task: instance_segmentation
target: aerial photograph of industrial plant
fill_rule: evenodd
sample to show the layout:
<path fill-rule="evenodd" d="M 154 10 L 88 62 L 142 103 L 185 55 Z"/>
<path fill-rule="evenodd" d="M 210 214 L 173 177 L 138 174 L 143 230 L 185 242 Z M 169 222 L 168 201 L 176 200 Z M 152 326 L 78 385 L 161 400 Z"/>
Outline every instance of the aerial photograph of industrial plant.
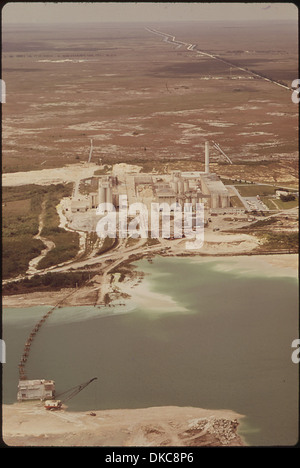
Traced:
<path fill-rule="evenodd" d="M 294 3 L 84 2 L 7 2 L 2 9 L 2 63 L 1 86 L 2 130 L 2 318 L 0 347 L 2 375 L 2 447 L 100 447 L 105 463 L 180 462 L 195 463 L 199 447 L 294 447 L 298 445 L 299 407 L 298 217 L 299 213 L 298 133 L 299 129 L 298 10 Z"/>

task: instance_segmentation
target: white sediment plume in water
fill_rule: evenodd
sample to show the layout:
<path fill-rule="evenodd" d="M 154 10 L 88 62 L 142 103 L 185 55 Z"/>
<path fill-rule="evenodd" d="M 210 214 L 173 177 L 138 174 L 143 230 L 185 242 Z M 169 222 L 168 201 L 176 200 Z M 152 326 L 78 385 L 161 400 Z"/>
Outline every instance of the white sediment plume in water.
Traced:
<path fill-rule="evenodd" d="M 132 289 L 129 283 L 122 286 L 122 292 L 126 293 L 131 295 L 131 302 L 144 312 L 159 314 L 172 313 L 190 313 L 191 311 L 177 303 L 172 297 L 166 294 L 153 291 L 151 287 L 150 283 L 145 277 L 142 282 L 137 286 Z"/>
<path fill-rule="evenodd" d="M 120 301 L 119 300 L 115 306 L 113 303 L 109 306 L 71 306 L 62 308 L 52 314 L 48 321 L 49 325 L 54 325 L 66 323 L 83 322 L 93 319 L 97 318 L 105 318 L 112 317 L 118 315 L 123 315 L 132 312 L 135 308 L 132 304 L 124 302 L 124 305 L 118 305 Z"/>
<path fill-rule="evenodd" d="M 271 255 L 249 256 L 240 256 L 227 258 L 223 257 L 208 259 L 203 259 L 199 258 L 190 260 L 192 263 L 213 262 L 212 267 L 214 271 L 223 272 L 239 275 L 245 275 L 253 277 L 288 277 L 297 279 L 298 275 L 298 256 L 293 254 L 283 254 L 281 255 Z"/>

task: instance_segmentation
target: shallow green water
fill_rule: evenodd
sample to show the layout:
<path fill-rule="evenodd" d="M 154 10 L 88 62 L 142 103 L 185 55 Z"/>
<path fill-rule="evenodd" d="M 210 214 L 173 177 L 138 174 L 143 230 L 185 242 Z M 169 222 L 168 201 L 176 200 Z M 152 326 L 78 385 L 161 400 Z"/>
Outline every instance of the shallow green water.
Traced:
<path fill-rule="evenodd" d="M 298 285 L 296 279 L 286 276 L 275 276 L 246 262 L 241 269 L 237 264 L 220 259 L 198 263 L 182 258 L 158 258 L 151 264 L 143 260 L 137 264 L 147 275 L 146 280 L 151 290 L 171 297 L 176 303 L 171 313 L 160 310 L 150 302 L 135 308 L 131 300 L 125 307 L 101 309 L 90 307 L 66 308 L 56 310 L 41 329 L 33 345 L 27 367 L 28 378 L 49 378 L 55 380 L 58 393 L 96 376 L 97 380 L 67 403 L 71 410 L 83 410 L 117 408 L 132 408 L 168 405 L 191 406 L 215 409 L 230 409 L 246 416 L 239 430 L 250 445 L 292 445 L 298 440 L 298 366 L 291 362 L 291 343 L 298 335 Z M 13 403 L 16 399 L 18 372 L 17 365 L 26 339 L 33 325 L 48 309 L 42 306 L 29 309 L 5 309 L 3 318 L 7 355 L 3 385 L 4 403 Z"/>

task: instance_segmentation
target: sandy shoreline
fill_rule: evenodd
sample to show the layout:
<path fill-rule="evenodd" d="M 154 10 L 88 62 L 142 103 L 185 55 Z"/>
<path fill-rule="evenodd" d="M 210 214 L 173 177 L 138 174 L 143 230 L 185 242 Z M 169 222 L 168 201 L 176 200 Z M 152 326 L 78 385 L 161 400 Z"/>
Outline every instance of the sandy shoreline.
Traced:
<path fill-rule="evenodd" d="M 255 255 L 249 256 L 245 255 L 222 257 L 199 257 L 201 256 L 189 257 L 191 261 L 197 263 L 213 261 L 217 260 L 227 265 L 231 264 L 231 269 L 240 269 L 241 274 L 244 268 L 247 272 L 256 270 L 267 276 L 285 276 L 298 278 L 298 254 L 276 254 L 274 255 Z M 15 295 L 7 295 L 2 297 L 2 303 L 4 308 L 19 308 L 44 305 L 53 306 L 64 299 L 72 290 L 70 288 L 58 291 L 42 292 L 37 292 Z M 136 302 L 145 301 L 145 297 L 152 300 L 154 305 L 157 301 L 161 307 L 163 298 L 157 293 L 151 292 L 143 280 L 137 287 L 135 282 L 130 279 L 121 283 L 117 283 L 117 287 L 121 294 L 131 296 L 134 288 L 134 294 Z M 94 305 L 91 296 L 91 292 L 95 289 L 92 287 L 86 287 L 76 292 L 74 289 L 74 295 L 65 300 L 63 305 L 77 306 L 88 305 Z M 165 308 L 172 307 L 174 304 L 171 298 L 164 301 L 163 305 Z"/>
<path fill-rule="evenodd" d="M 243 416 L 228 410 L 211 410 L 189 407 L 177 407 L 171 406 L 134 409 L 123 409 L 82 412 L 69 412 L 64 410 L 55 412 L 46 411 L 40 402 L 27 402 L 3 406 L 3 441 L 10 446 L 130 446 L 134 447 L 151 446 L 239 446 L 246 445 L 237 432 L 239 421 Z"/>

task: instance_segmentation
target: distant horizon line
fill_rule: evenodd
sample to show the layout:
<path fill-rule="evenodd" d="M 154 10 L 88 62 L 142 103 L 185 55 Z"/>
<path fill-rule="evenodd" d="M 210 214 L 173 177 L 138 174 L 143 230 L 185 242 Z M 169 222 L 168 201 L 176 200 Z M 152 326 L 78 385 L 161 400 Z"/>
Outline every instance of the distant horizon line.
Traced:
<path fill-rule="evenodd" d="M 124 25 L 129 24 L 134 24 L 165 23 L 205 23 L 210 22 L 233 23 L 237 23 L 260 22 L 258 23 L 266 22 L 270 23 L 271 22 L 298 22 L 298 16 L 297 18 L 289 19 L 272 18 L 242 19 L 244 20 L 231 18 L 232 19 L 209 19 L 203 20 L 199 19 L 187 19 L 159 20 L 161 19 L 153 20 L 139 20 L 125 21 L 127 20 L 120 21 L 116 20 L 88 21 L 77 21 L 73 22 L 69 21 L 64 22 L 56 21 L 49 22 L 43 21 L 21 22 L 5 22 L 2 17 L 2 26 L 6 26 L 10 25 L 12 26 L 53 25 L 70 25 L 72 26 L 97 24 L 120 24 Z"/>

